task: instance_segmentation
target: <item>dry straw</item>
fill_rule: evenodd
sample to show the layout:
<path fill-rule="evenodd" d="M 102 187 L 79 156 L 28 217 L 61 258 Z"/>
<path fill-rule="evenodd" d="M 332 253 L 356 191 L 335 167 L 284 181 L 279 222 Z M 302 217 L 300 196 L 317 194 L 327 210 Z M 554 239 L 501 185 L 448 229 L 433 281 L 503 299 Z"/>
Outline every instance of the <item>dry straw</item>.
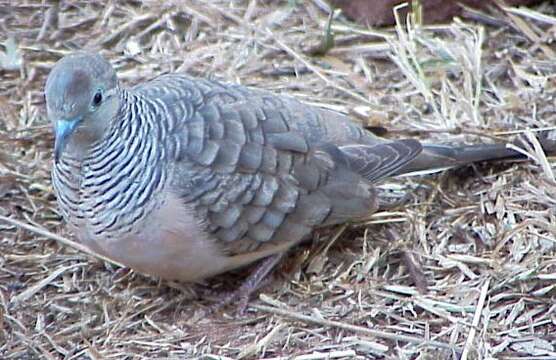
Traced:
<path fill-rule="evenodd" d="M 0 52 L 0 254 L 0 358 L 9 359 L 210 358 L 322 359 L 371 358 L 402 359 L 518 359 L 556 358 L 556 226 L 555 222 L 556 192 L 552 164 L 527 128 L 553 129 L 556 123 L 555 8 L 551 1 L 532 9 L 509 8 L 490 16 L 474 11 L 474 21 L 456 21 L 450 25 L 426 27 L 399 17 L 395 29 L 365 29 L 346 21 L 338 11 L 332 17 L 325 1 L 265 1 L 194 0 L 167 2 L 52 2 L 46 1 L 0 2 Z M 436 175 L 391 180 L 379 187 L 385 202 L 401 203 L 360 223 L 316 235 L 315 241 L 297 249 L 278 270 L 277 275 L 252 303 L 245 317 L 236 317 L 233 307 L 214 314 L 207 311 L 220 295 L 240 285 L 243 276 L 230 274 L 195 285 L 160 282 L 87 255 L 61 225 L 49 179 L 52 138 L 44 113 L 43 83 L 52 64 L 63 55 L 80 48 L 98 49 L 112 61 L 127 86 L 169 71 L 183 71 L 294 95 L 306 102 L 345 112 L 366 125 L 387 127 L 392 137 L 417 136 L 427 141 L 476 143 L 524 136 L 529 162 L 468 167 Z M 336 45 L 322 56 L 313 55 L 321 46 L 328 23 Z M 331 247 L 322 244 L 334 237 Z"/>

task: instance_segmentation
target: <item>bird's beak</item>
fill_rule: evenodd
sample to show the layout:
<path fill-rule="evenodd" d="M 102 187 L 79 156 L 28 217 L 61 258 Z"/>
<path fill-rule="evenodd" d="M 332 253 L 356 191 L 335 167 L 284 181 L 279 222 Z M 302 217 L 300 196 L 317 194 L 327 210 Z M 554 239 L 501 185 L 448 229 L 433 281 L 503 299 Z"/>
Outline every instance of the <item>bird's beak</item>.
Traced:
<path fill-rule="evenodd" d="M 55 136 L 54 157 L 56 164 L 59 161 L 69 138 L 77 126 L 81 119 L 71 119 L 69 120 L 60 120 L 56 121 L 55 130 Z"/>

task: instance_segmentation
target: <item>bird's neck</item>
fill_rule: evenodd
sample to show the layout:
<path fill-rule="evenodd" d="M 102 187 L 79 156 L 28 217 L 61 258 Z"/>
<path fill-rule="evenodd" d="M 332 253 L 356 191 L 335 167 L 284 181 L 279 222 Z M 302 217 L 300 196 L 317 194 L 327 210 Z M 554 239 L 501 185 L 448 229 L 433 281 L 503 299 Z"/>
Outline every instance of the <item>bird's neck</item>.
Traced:
<path fill-rule="evenodd" d="M 157 122 L 153 117 L 152 104 L 146 99 L 139 96 L 130 91 L 122 89 L 119 94 L 119 109 L 101 138 L 91 144 L 88 149 L 84 161 L 88 163 L 97 163 L 107 159 L 115 163 L 121 162 L 127 164 L 138 162 L 150 162 L 153 167 L 160 157 L 160 150 L 154 145 L 159 138 L 161 133 Z"/>

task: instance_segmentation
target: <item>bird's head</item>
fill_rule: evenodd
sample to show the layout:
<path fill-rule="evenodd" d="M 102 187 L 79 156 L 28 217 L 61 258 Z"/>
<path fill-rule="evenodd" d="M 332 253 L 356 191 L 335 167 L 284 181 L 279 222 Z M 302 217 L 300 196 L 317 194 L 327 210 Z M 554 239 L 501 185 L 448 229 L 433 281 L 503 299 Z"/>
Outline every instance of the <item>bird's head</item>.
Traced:
<path fill-rule="evenodd" d="M 54 126 L 55 138 L 54 158 L 56 162 L 60 159 L 63 153 L 67 151 L 78 157 L 82 156 L 91 144 L 102 137 L 119 108 L 118 83 L 116 74 L 110 63 L 98 54 L 81 52 L 64 57 L 56 63 L 49 75 L 46 84 L 45 93 L 48 117 Z"/>

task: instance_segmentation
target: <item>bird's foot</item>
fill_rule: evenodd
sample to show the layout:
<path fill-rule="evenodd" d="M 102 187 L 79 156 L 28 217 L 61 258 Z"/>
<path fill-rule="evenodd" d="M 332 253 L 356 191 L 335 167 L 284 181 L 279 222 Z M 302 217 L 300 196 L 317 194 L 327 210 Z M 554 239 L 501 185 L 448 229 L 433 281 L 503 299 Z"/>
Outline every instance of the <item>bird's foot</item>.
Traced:
<path fill-rule="evenodd" d="M 244 314 L 248 304 L 251 295 L 265 284 L 269 279 L 267 276 L 281 260 L 283 254 L 277 254 L 268 257 L 260 261 L 259 263 L 249 276 L 245 279 L 242 285 L 236 290 L 228 294 L 221 300 L 210 308 L 212 312 L 214 312 L 232 303 L 237 301 L 238 305 L 238 312 L 240 315 Z"/>

